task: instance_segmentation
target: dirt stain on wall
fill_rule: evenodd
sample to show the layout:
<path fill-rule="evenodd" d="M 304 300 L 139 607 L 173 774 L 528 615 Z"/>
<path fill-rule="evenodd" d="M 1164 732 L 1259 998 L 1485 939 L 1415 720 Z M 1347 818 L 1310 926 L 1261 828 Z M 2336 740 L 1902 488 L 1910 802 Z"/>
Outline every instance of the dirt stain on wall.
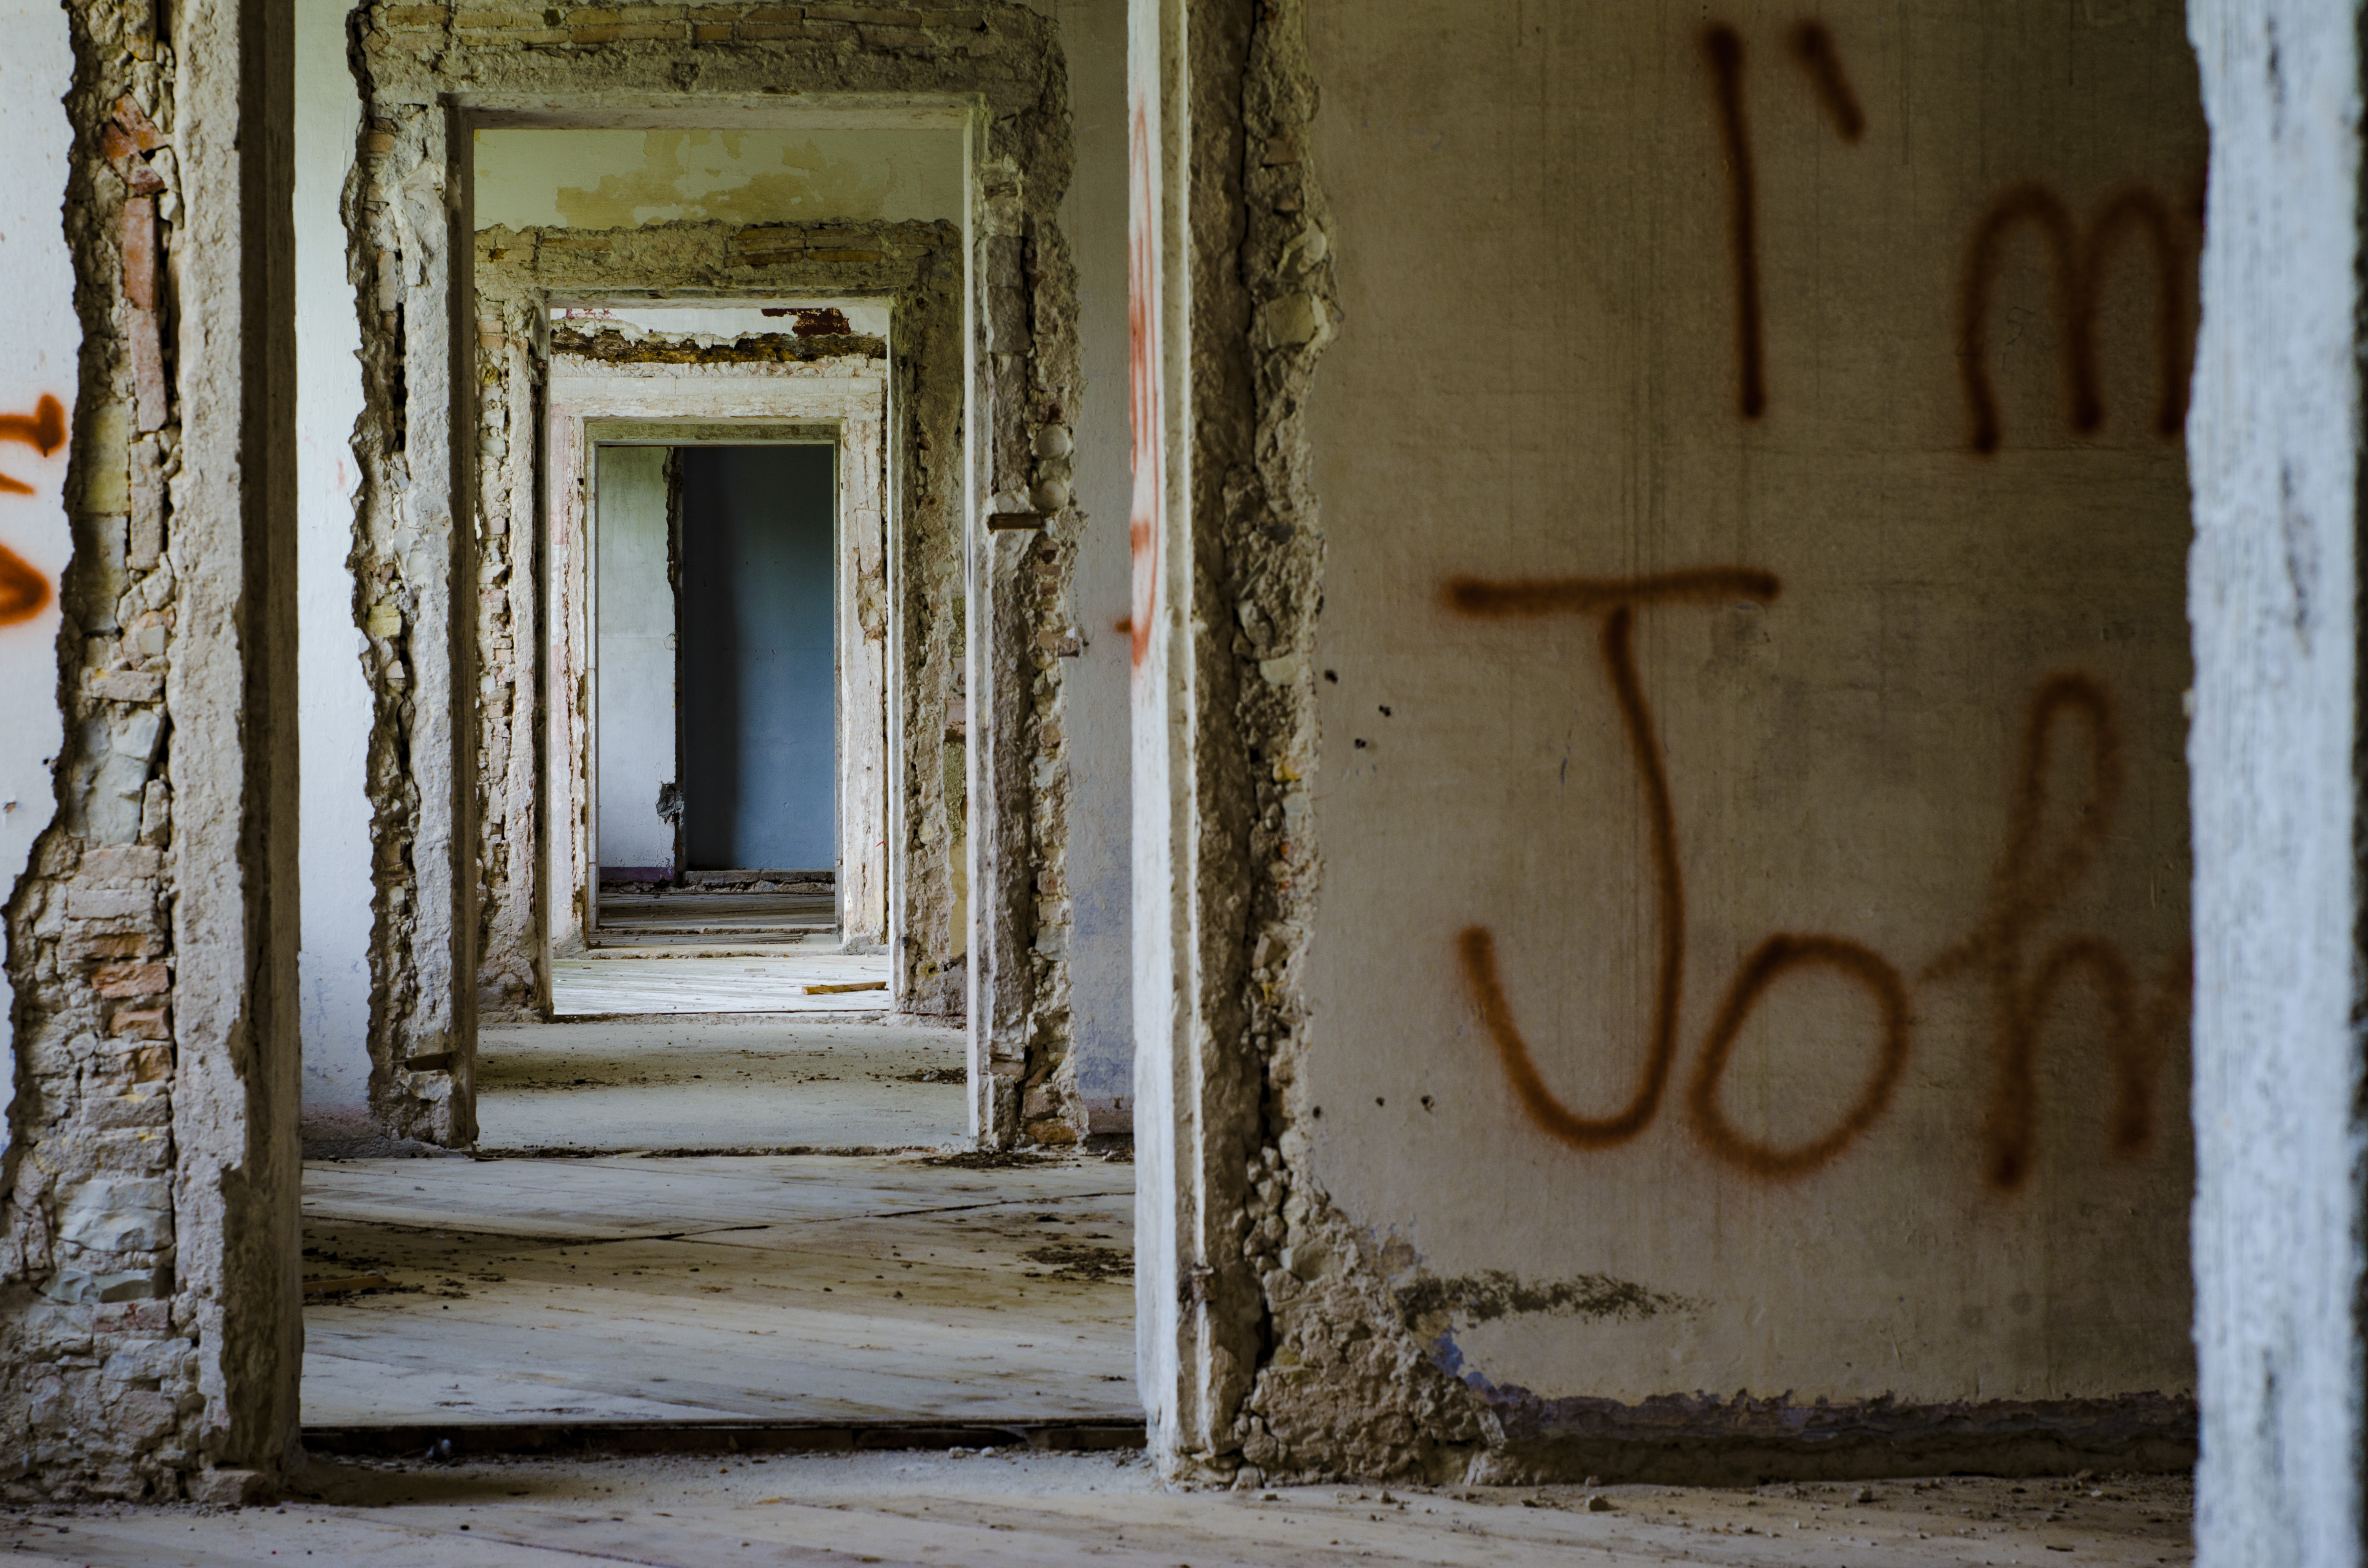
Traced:
<path fill-rule="evenodd" d="M 1448 1278 L 1423 1276 L 1393 1292 L 1403 1319 L 1413 1328 L 1432 1314 L 1452 1313 L 1473 1324 L 1517 1315 L 1556 1314 L 1614 1320 L 1645 1320 L 1668 1312 L 1695 1312 L 1702 1303 L 1604 1274 L 1580 1274 L 1565 1279 L 1532 1282 L 1503 1270 L 1485 1270 L 1474 1274 Z"/>

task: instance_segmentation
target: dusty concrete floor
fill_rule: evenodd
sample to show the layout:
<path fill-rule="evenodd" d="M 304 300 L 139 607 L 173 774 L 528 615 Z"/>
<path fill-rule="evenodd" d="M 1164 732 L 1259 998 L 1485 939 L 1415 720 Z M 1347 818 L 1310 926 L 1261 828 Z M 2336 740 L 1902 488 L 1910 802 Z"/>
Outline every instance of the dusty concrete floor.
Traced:
<path fill-rule="evenodd" d="M 928 1157 L 821 1156 L 351 1161 L 306 1166 L 306 1277 L 314 1279 L 385 1278 L 392 1287 L 308 1303 L 302 1403 L 307 1427 L 619 1421 L 820 1421 L 1141 1419 L 1133 1376 L 1132 1255 L 1133 1167 L 1090 1158 L 988 1171 L 931 1164 Z"/>
<path fill-rule="evenodd" d="M 2184 1477 L 2007 1482 L 1964 1479 L 1695 1492 L 1664 1487 L 1426 1489 L 1324 1487 L 1247 1493 L 1160 1493 L 1140 1455 L 1065 1456 L 988 1451 L 472 1462 L 440 1466 L 316 1462 L 285 1506 L 233 1512 L 124 1507 L 21 1510 L 0 1516 L 0 1562 L 77 1562 L 111 1567 L 317 1561 L 402 1568 L 416 1564 L 525 1565 L 575 1561 L 679 1565 L 875 1563 L 999 1568 L 1078 1562 L 1156 1568 L 1414 1563 L 1493 1568 L 1535 1563 L 1809 1565 L 1828 1568 L 2089 1562 L 2128 1566 L 2189 1562 L 2190 1486 Z"/>
<path fill-rule="evenodd" d="M 477 1071 L 481 1153 L 525 1153 L 541 1151 L 875 1149 L 934 1147 L 962 1139 L 967 1124 L 963 1036 L 959 1029 L 835 1019 L 701 1019 L 521 1026 L 481 1030 Z"/>

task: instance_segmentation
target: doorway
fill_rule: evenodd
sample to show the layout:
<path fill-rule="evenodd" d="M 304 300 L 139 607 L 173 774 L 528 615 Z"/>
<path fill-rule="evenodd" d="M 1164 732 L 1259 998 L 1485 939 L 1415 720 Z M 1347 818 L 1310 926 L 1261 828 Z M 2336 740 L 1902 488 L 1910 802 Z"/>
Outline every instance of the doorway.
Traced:
<path fill-rule="evenodd" d="M 595 449 L 597 758 L 598 900 L 591 946 L 828 944 L 845 936 L 840 879 L 842 725 L 852 714 L 839 694 L 837 582 L 839 453 L 835 443 L 810 441 L 740 445 L 672 445 L 653 441 L 605 443 Z M 620 1011 L 607 986 L 587 1000 L 570 972 L 553 989 L 560 1012 Z"/>

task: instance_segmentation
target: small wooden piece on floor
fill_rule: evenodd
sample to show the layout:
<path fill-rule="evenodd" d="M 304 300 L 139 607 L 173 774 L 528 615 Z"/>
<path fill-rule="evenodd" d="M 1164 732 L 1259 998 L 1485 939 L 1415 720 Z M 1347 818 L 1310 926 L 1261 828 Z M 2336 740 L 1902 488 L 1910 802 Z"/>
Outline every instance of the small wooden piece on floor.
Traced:
<path fill-rule="evenodd" d="M 806 994 L 823 994 L 885 990 L 887 982 L 870 982 L 837 983 L 816 983 L 805 985 L 803 989 Z"/>
<path fill-rule="evenodd" d="M 308 1298 L 335 1296 L 391 1288 L 392 1280 L 383 1274 L 363 1275 L 307 1279 L 303 1281 L 303 1295 Z"/>

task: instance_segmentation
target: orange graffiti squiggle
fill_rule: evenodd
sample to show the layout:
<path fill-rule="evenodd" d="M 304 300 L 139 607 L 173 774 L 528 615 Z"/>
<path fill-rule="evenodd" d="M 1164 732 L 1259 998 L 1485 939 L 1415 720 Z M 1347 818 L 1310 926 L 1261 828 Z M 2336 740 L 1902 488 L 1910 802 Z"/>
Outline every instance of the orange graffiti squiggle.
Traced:
<path fill-rule="evenodd" d="M 2048 1005 L 2073 980 L 2086 978 L 2105 1009 L 2104 1049 L 2117 1085 L 2108 1144 L 2117 1154 L 2131 1154 L 2144 1147 L 2151 1135 L 2153 1083 L 2162 1042 L 2192 992 L 2192 954 L 2184 950 L 2171 960 L 2153 999 L 2142 1011 L 2128 959 L 2115 944 L 2098 935 L 2069 936 L 2047 949 L 2026 979 L 2022 949 L 2038 925 L 2061 907 L 2075 883 L 2091 868 L 2110 833 L 2123 788 L 2122 744 L 2111 700 L 2100 686 L 2082 673 L 2058 673 L 2040 684 L 2025 718 L 2005 847 L 1993 881 L 1990 907 L 1973 932 L 1930 961 L 1921 978 L 1941 981 L 1968 970 L 1983 974 L 1990 987 L 1998 1074 L 1986 1126 L 1986 1176 L 1992 1185 L 2010 1191 L 2026 1180 L 2035 1160 L 2038 1127 L 2037 1047 Z M 2044 848 L 2050 773 L 2057 730 L 2068 723 L 2086 731 L 2088 767 L 2070 828 L 2052 849 Z"/>

